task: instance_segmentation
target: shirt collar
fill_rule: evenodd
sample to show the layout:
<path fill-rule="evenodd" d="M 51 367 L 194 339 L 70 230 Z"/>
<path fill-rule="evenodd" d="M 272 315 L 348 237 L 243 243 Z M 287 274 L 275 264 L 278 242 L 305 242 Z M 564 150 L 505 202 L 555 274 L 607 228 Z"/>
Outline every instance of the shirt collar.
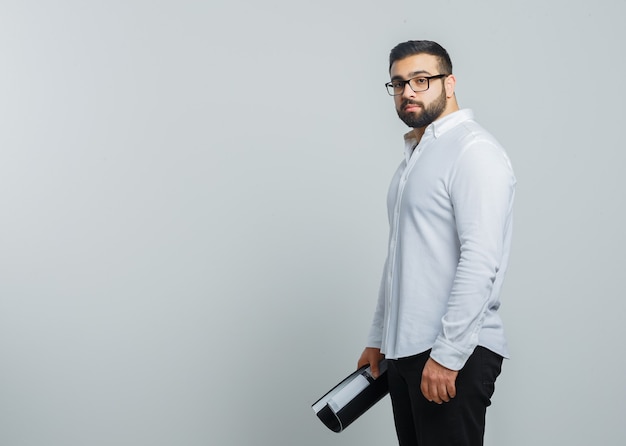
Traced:
<path fill-rule="evenodd" d="M 471 120 L 474 118 L 474 112 L 470 109 L 463 109 L 449 114 L 433 122 L 426 128 L 421 141 L 433 137 L 436 139 L 452 128 L 464 121 Z M 404 134 L 405 148 L 405 155 L 407 160 L 409 159 L 418 142 L 413 131 L 412 130 Z"/>

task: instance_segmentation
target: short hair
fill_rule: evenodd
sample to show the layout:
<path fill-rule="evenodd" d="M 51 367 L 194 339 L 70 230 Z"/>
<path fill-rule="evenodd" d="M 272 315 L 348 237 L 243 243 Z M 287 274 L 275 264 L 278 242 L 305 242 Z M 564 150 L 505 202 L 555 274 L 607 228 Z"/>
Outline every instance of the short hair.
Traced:
<path fill-rule="evenodd" d="M 419 54 L 429 54 L 437 57 L 439 62 L 439 69 L 441 70 L 441 74 L 452 74 L 452 63 L 449 54 L 442 46 L 435 42 L 426 40 L 411 40 L 397 45 L 391 50 L 389 58 L 389 71 L 394 62 L 405 58 L 411 56 Z"/>

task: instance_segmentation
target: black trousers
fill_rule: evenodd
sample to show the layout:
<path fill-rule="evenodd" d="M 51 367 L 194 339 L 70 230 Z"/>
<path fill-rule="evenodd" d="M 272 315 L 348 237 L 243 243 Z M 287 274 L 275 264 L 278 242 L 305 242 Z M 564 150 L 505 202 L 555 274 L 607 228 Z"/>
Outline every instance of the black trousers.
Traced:
<path fill-rule="evenodd" d="M 405 358 L 388 361 L 388 380 L 396 430 L 400 446 L 483 446 L 486 409 L 491 403 L 491 397 L 494 393 L 496 377 L 500 374 L 503 358 L 499 355 L 483 347 L 478 346 L 459 373 L 456 382 L 457 395 L 447 403 L 437 404 L 426 399 L 420 389 L 422 372 L 431 351 Z"/>

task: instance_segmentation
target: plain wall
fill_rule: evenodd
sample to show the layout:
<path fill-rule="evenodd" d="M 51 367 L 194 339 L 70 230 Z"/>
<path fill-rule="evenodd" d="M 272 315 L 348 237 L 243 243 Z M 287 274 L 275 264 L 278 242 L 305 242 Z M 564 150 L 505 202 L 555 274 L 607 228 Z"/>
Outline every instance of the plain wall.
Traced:
<path fill-rule="evenodd" d="M 487 446 L 626 444 L 623 337 L 626 302 L 623 290 L 625 153 L 621 132 L 625 119 L 624 1 L 354 1 L 54 1 L 3 1 L 0 7 L 0 438 L 1 446 L 321 445 L 394 444 L 395 436 L 388 398 L 339 435 L 328 431 L 315 417 L 309 405 L 356 366 L 373 313 L 387 238 L 385 200 L 388 183 L 402 156 L 403 127 L 385 90 L 388 52 L 396 43 L 410 39 L 433 39 L 447 47 L 454 61 L 459 105 L 474 109 L 477 118 L 507 149 L 518 179 L 514 244 L 501 307 L 513 358 L 505 363 L 488 416 Z"/>

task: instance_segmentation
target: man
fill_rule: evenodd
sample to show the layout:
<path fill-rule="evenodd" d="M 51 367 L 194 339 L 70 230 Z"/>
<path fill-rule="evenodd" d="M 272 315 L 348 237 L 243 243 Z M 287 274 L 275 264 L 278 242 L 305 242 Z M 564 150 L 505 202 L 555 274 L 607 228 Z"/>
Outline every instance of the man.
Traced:
<path fill-rule="evenodd" d="M 460 110 L 455 97 L 455 80 L 448 51 L 432 41 L 410 41 L 397 45 L 390 53 L 390 82 L 385 85 L 393 97 L 398 115 L 412 130 L 405 135 L 404 159 L 392 179 L 387 199 L 390 228 L 388 251 L 377 304 L 366 347 L 358 362 L 358 366 L 369 364 L 377 377 L 379 359 L 388 359 L 388 379 L 396 429 L 400 446 L 475 446 L 483 444 L 485 416 L 503 360 L 508 354 L 501 320 L 498 314 L 500 291 L 508 261 L 511 238 L 515 178 L 507 155 L 495 139 L 474 121 L 471 109 Z"/>

